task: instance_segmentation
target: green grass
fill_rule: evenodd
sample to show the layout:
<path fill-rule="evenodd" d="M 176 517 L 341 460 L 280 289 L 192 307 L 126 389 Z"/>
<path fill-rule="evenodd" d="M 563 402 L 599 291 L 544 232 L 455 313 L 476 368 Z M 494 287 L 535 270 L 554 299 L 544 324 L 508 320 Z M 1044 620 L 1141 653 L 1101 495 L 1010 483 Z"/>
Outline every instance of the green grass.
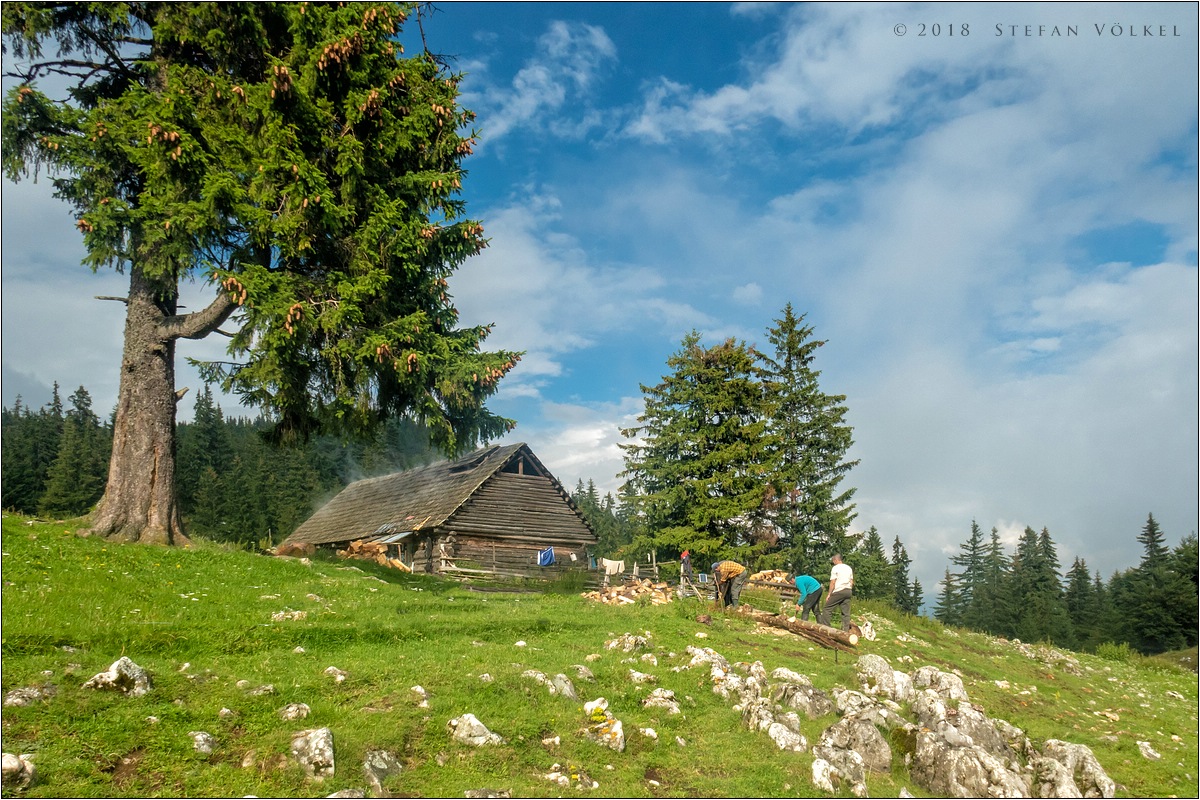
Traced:
<path fill-rule="evenodd" d="M 855 687 L 854 656 L 821 649 L 804 639 L 756 629 L 748 620 L 714 613 L 713 625 L 698 624 L 695 615 L 713 610 L 694 598 L 665 605 L 606 606 L 583 599 L 569 586 L 545 594 L 473 592 L 456 583 L 392 572 L 363 562 L 277 559 L 203 543 L 189 550 L 111 544 L 75 536 L 72 526 L 42 524 L 7 515 L 3 518 L 3 690 L 51 683 L 58 694 L 30 707 L 3 709 L 3 750 L 34 754 L 40 778 L 23 796 L 321 796 L 344 788 L 365 788 L 360 765 L 367 749 L 386 748 L 400 756 L 406 769 L 386 785 L 397 796 L 460 796 L 469 789 L 505 789 L 520 797 L 577 794 L 544 779 L 555 763 L 581 769 L 601 785 L 593 796 L 813 796 L 810 754 L 781 753 L 765 735 L 742 730 L 738 713 L 712 691 L 706 671 L 670 669 L 687 662 L 687 645 L 710 646 L 732 661 L 762 661 L 769 671 L 781 665 L 809 675 L 819 688 Z M 1163 659 L 1078 657 L 1082 675 L 1050 667 L 1010 644 L 858 602 L 855 615 L 868 614 L 880 637 L 859 647 L 908 672 L 926 663 L 960 671 L 973 702 L 1024 729 L 1037 742 L 1054 737 L 1090 746 L 1125 796 L 1197 796 L 1197 682 L 1194 673 Z M 286 759 L 293 731 L 324 725 L 334 732 L 338 772 L 315 787 Z M 80 685 L 125 654 L 152 674 L 155 689 L 141 699 L 85 690 Z M 617 754 L 582 738 L 583 702 L 602 696 L 625 727 L 627 750 Z M 452 742 L 446 723 L 469 711 L 506 740 L 501 746 L 476 749 Z M 653 674 L 680 698 L 684 713 L 674 716 L 640 706 L 648 690 L 627 680 L 630 666 Z M 570 675 L 582 699 L 573 703 L 520 676 L 527 669 Z M 604 645 L 625 632 L 649 635 L 657 668 Z M 894 773 L 868 777 L 872 796 L 895 796 L 903 786 L 919 796 L 897 756 Z M 195 754 L 188 731 L 207 730 L 218 742 L 211 756 Z M 292 701 L 311 705 L 308 720 L 282 723 L 277 711 Z M 835 720 L 831 717 L 803 722 L 810 743 Z M 275 685 L 275 694 L 252 697 L 238 682 Z M 1138 751 L 1136 741 L 1148 741 L 1164 758 L 1147 762 Z M 771 596 L 747 593 L 747 601 L 771 611 L 778 607 Z M 586 664 L 597 676 L 594 685 L 575 678 L 574 664 Z M 272 622 L 278 611 L 307 611 L 301 620 Z M 341 684 L 323 672 L 331 665 L 349 673 Z M 429 708 L 418 707 L 415 684 L 428 691 Z M 657 730 L 657 740 L 638 733 L 645 726 Z M 541 740 L 556 734 L 562 744 L 547 746 Z"/>

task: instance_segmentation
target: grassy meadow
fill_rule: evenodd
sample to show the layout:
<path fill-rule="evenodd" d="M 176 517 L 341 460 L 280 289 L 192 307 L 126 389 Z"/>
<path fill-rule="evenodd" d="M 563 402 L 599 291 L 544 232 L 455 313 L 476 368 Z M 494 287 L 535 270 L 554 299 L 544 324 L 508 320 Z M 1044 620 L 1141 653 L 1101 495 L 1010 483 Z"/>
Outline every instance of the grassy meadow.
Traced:
<path fill-rule="evenodd" d="M 396 573 L 361 562 L 278 559 L 201 542 L 187 550 L 108 543 L 76 536 L 73 523 L 43 523 L 5 514 L 3 521 L 2 690 L 52 685 L 55 695 L 28 706 L 3 709 L 3 751 L 32 754 L 39 776 L 28 790 L 3 789 L 4 796 L 52 797 L 143 796 L 318 796 L 367 786 L 360 767 L 368 749 L 391 749 L 405 766 L 384 785 L 396 797 L 460 797 L 472 789 L 504 790 L 515 796 L 820 797 L 811 782 L 811 753 L 782 753 L 766 735 L 743 730 L 739 713 L 712 691 L 707 670 L 682 670 L 688 645 L 709 646 L 732 661 L 762 661 L 768 672 L 781 665 L 810 676 L 817 688 L 856 687 L 853 654 L 830 652 L 800 638 L 719 613 L 697 599 L 611 608 L 579 597 L 578 587 L 558 586 L 545 593 L 472 591 L 462 584 Z M 1146 659 L 1121 648 L 1076 657 L 1081 675 L 1054 665 L 1045 648 L 1030 649 L 859 602 L 854 611 L 873 621 L 879 639 L 859 645 L 907 672 L 926 664 L 960 672 L 973 703 L 1023 729 L 1036 743 L 1054 737 L 1090 746 L 1124 797 L 1197 796 L 1197 673 L 1166 659 Z M 315 785 L 287 757 L 293 731 L 329 726 L 335 738 L 337 773 Z M 150 673 L 154 690 L 136 699 L 80 687 L 124 654 Z M 628 748 L 619 754 L 585 739 L 583 703 L 603 696 L 624 727 Z M 505 740 L 502 745 L 474 748 L 452 741 L 447 722 L 469 711 Z M 674 716 L 640 705 L 650 688 L 629 681 L 630 667 L 653 674 L 680 699 L 683 713 Z M 891 773 L 868 776 L 871 796 L 921 795 L 897 754 Z M 532 669 L 571 677 L 580 701 L 554 695 L 521 673 Z M 625 632 L 648 636 L 657 667 L 605 644 Z M 564 788 L 545 778 L 556 764 L 588 774 L 598 789 Z M 193 750 L 190 731 L 212 733 L 217 747 L 207 756 Z M 301 701 L 312 708 L 306 720 L 283 722 L 278 710 Z M 804 721 L 810 744 L 836 718 Z M 747 592 L 749 604 L 776 611 L 774 597 Z M 573 665 L 584 664 L 596 675 L 594 684 L 575 677 Z M 1147 741 L 1162 759 L 1147 760 L 1136 742 Z M 324 671 L 332 665 L 348 674 L 341 683 Z M 429 707 L 422 707 L 414 685 L 425 689 Z M 712 611 L 711 626 L 695 618 Z M 273 693 L 251 694 L 268 683 Z"/>

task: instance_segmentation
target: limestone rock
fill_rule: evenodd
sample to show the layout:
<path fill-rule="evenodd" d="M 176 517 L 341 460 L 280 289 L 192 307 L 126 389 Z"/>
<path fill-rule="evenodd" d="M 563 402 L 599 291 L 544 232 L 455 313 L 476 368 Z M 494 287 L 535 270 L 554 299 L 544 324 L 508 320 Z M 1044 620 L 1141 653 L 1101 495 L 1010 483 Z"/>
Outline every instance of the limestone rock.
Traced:
<path fill-rule="evenodd" d="M 775 686 L 773 692 L 775 701 L 786 707 L 801 709 L 811 720 L 835 712 L 835 705 L 826 693 L 809 684 L 803 684 L 787 682 Z"/>
<path fill-rule="evenodd" d="M 779 682 L 803 686 L 813 686 L 812 681 L 808 676 L 798 673 L 784 667 L 778 667 L 771 674 L 772 679 Z"/>
<path fill-rule="evenodd" d="M 584 704 L 584 710 L 592 723 L 582 731 L 586 738 L 618 752 L 623 752 L 625 748 L 625 739 L 622 722 L 614 717 L 608 710 L 608 701 L 602 697 Z"/>
<path fill-rule="evenodd" d="M 308 716 L 311 711 L 310 707 L 304 703 L 294 703 L 289 704 L 279 711 L 280 718 L 285 721 L 292 721 L 304 719 Z"/>
<path fill-rule="evenodd" d="M 203 731 L 190 731 L 188 735 L 192 738 L 195 752 L 205 755 L 209 755 L 213 752 L 216 742 L 212 735 Z"/>
<path fill-rule="evenodd" d="M 629 671 L 629 677 L 632 682 L 636 684 L 654 683 L 658 681 L 654 675 L 640 672 L 631 668 Z"/>
<path fill-rule="evenodd" d="M 661 688 L 656 688 L 643 700 L 642 705 L 648 708 L 664 708 L 671 714 L 680 714 L 680 709 L 678 703 L 672 690 Z"/>
<path fill-rule="evenodd" d="M 120 691 L 128 696 L 135 697 L 142 696 L 148 693 L 152 687 L 149 675 L 139 666 L 127 657 L 123 656 L 111 665 L 108 671 L 99 673 L 83 684 L 81 688 L 100 689 L 110 689 Z"/>
<path fill-rule="evenodd" d="M 320 780 L 335 773 L 334 744 L 333 734 L 328 727 L 306 730 L 293 734 L 291 742 L 291 755 L 302 767 L 309 777 Z"/>
<path fill-rule="evenodd" d="M 814 760 L 812 768 L 814 784 L 831 793 L 839 792 L 837 787 L 843 783 L 847 784 L 856 796 L 866 796 L 865 777 L 865 765 L 861 756 L 854 751 L 829 748 L 818 745 L 813 747 Z"/>
<path fill-rule="evenodd" d="M 7 789 L 23 789 L 29 787 L 34 781 L 36 777 L 36 769 L 29 754 L 20 754 L 2 753 L 2 771 L 0 771 L 0 783 Z"/>
<path fill-rule="evenodd" d="M 40 687 L 31 686 L 13 689 L 4 696 L 3 707 L 21 707 L 28 706 L 40 701 L 52 698 L 56 693 L 55 687 L 49 685 Z"/>
<path fill-rule="evenodd" d="M 767 729 L 767 734 L 776 744 L 782 750 L 797 752 L 804 752 L 808 746 L 806 738 L 801 734 L 793 730 L 787 725 L 781 722 L 773 722 Z"/>
<path fill-rule="evenodd" d="M 1162 756 L 1157 751 L 1156 752 L 1148 741 L 1136 741 L 1140 752 L 1143 757 L 1149 760 L 1159 760 Z"/>
<path fill-rule="evenodd" d="M 911 675 L 914 689 L 931 688 L 945 699 L 953 701 L 968 701 L 969 699 L 961 678 L 954 674 L 944 672 L 933 666 L 923 666 Z"/>
<path fill-rule="evenodd" d="M 848 716 L 841 719 L 825 731 L 819 739 L 818 745 L 825 752 L 830 750 L 851 751 L 857 753 L 865 769 L 876 772 L 890 772 L 892 753 L 890 747 L 875 725 L 863 718 L 852 716 Z M 826 756 L 822 756 L 836 765 L 838 762 Z"/>
<path fill-rule="evenodd" d="M 1081 791 L 1083 797 L 1111 798 L 1115 796 L 1116 785 L 1103 769 L 1090 748 L 1085 745 L 1070 743 L 1054 739 L 1044 742 L 1042 750 L 1044 756 L 1060 762 L 1070 770 L 1076 784 Z"/>
<path fill-rule="evenodd" d="M 400 761 L 392 752 L 384 750 L 368 750 L 364 758 L 363 774 L 374 797 L 380 797 L 389 796 L 383 785 L 384 781 L 391 776 L 398 775 L 402 772 L 403 767 Z"/>
<path fill-rule="evenodd" d="M 451 720 L 448 724 L 452 731 L 453 739 L 475 746 L 491 745 L 504 743 L 502 737 L 492 732 L 479 720 L 472 713 L 467 713 Z"/>
<path fill-rule="evenodd" d="M 606 649 L 617 649 L 627 653 L 637 650 L 645 649 L 650 646 L 647 637 L 626 633 L 616 639 L 606 642 Z"/>
<path fill-rule="evenodd" d="M 921 730 L 916 734 L 909 774 L 916 783 L 936 796 L 961 798 L 984 797 L 1029 797 L 1030 789 L 1028 778 L 1023 774 L 1012 770 L 1004 762 L 971 743 L 955 744 L 935 731 Z"/>
<path fill-rule="evenodd" d="M 1074 780 L 1070 770 L 1063 764 L 1051 758 L 1036 756 L 1029 763 L 1032 774 L 1031 785 L 1033 796 L 1039 798 L 1079 798 L 1084 796 Z"/>
<path fill-rule="evenodd" d="M 748 702 L 742 708 L 742 718 L 744 726 L 750 730 L 759 731 L 767 731 L 774 722 L 773 705 L 768 698 L 759 697 Z"/>

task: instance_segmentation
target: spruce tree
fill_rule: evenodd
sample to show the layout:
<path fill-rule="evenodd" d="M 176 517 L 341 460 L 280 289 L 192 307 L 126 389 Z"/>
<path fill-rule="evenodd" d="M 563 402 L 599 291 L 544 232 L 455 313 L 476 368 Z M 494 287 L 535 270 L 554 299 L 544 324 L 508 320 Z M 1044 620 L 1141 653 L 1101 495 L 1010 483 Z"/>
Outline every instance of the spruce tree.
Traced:
<path fill-rule="evenodd" d="M 942 589 L 938 597 L 933 614 L 936 619 L 947 625 L 960 625 L 961 619 L 962 599 L 958 576 L 954 574 L 947 568 L 941 583 Z"/>
<path fill-rule="evenodd" d="M 501 435 L 515 425 L 484 407 L 520 354 L 481 350 L 489 327 L 459 328 L 447 281 L 460 264 L 485 246 L 482 224 L 465 217 L 462 161 L 474 148 L 473 113 L 458 107 L 460 77 L 428 51 L 405 56 L 396 40 L 413 7 L 379 3 L 4 3 L 3 34 L 18 80 L 5 96 L 2 167 L 13 181 L 44 169 L 77 222 L 91 270 L 112 267 L 129 279 L 112 460 L 105 493 L 93 517 L 93 532 L 116 540 L 171 544 L 185 542 L 176 494 L 175 343 L 229 329 L 228 360 L 202 364 L 202 374 L 269 415 L 276 440 L 302 439 L 323 429 L 366 434 L 388 416 L 411 417 L 425 425 L 435 446 L 453 453 Z M 185 313 L 178 305 L 184 281 L 212 286 L 207 306 Z M 67 84 L 70 103 L 46 95 L 44 77 Z"/>
<path fill-rule="evenodd" d="M 917 613 L 914 603 L 918 609 L 920 604 L 915 596 L 913 584 L 910 584 L 908 569 L 912 561 L 897 535 L 892 546 L 892 573 L 893 581 L 892 602 L 899 609 L 908 613 Z"/>
<path fill-rule="evenodd" d="M 1137 539 L 1143 545 L 1144 553 L 1139 567 L 1146 570 L 1156 570 L 1166 565 L 1169 549 L 1165 543 L 1165 538 L 1151 512 Z"/>
<path fill-rule="evenodd" d="M 876 527 L 872 526 L 865 534 L 858 548 L 854 550 L 853 564 L 854 572 L 854 596 L 866 599 L 892 600 L 894 594 L 893 569 L 884 550 L 881 537 Z"/>
<path fill-rule="evenodd" d="M 957 606 L 949 613 L 960 622 L 965 619 L 967 610 L 972 604 L 979 587 L 984 581 L 984 564 L 986 549 L 982 531 L 977 522 L 972 520 L 970 538 L 960 546 L 960 552 L 951 558 L 951 562 L 963 570 L 955 576 Z"/>
<path fill-rule="evenodd" d="M 700 334 L 694 331 L 683 339 L 680 349 L 667 360 L 671 371 L 658 386 L 642 386 L 645 406 L 636 426 L 621 433 L 635 442 L 621 445 L 625 453 L 624 493 L 643 520 L 647 538 L 636 545 L 676 552 L 688 549 L 706 558 L 743 557 L 767 550 L 774 542 L 759 538 L 766 481 L 761 371 L 747 345 L 731 339 L 707 348 L 700 345 Z"/>
<path fill-rule="evenodd" d="M 790 302 L 783 310 L 783 315 L 767 332 L 767 340 L 774 346 L 773 355 L 760 354 L 766 400 L 767 428 L 771 488 L 778 501 L 771 517 L 781 532 L 783 560 L 793 571 L 801 564 L 823 562 L 836 551 L 846 549 L 841 539 L 855 515 L 852 499 L 855 489 L 840 486 L 849 472 L 858 462 L 845 457 L 853 442 L 852 429 L 846 422 L 845 395 L 829 395 L 819 388 L 820 373 L 814 366 L 816 351 L 826 343 L 813 337 L 813 327 L 804 324 L 804 316 L 797 317 Z"/>
<path fill-rule="evenodd" d="M 107 436 L 92 408 L 91 397 L 81 385 L 70 397 L 71 408 L 66 413 L 57 455 L 47 474 L 46 488 L 39 502 L 40 513 L 53 516 L 78 516 L 88 511 L 102 495 L 110 444 Z"/>

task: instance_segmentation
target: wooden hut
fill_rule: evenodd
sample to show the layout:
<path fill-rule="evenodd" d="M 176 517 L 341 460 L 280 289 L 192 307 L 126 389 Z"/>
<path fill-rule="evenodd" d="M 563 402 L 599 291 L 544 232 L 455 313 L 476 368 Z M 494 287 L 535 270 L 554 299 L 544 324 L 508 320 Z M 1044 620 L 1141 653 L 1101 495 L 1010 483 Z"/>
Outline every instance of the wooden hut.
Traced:
<path fill-rule="evenodd" d="M 349 485 L 300 526 L 282 545 L 332 546 L 352 552 L 378 552 L 396 566 L 420 573 L 471 575 L 478 574 L 551 578 L 568 570 L 586 570 L 597 538 L 566 491 L 524 443 L 484 448 L 456 461 L 445 461 L 381 477 L 359 480 Z"/>

